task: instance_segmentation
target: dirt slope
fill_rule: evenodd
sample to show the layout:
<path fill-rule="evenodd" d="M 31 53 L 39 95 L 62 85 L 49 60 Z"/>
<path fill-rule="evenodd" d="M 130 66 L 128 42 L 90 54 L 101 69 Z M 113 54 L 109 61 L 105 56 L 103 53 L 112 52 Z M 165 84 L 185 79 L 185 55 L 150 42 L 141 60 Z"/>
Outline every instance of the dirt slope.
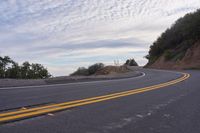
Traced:
<path fill-rule="evenodd" d="M 181 60 L 175 61 L 170 60 L 168 61 L 165 60 L 164 56 L 159 57 L 157 61 L 156 61 L 151 65 L 147 67 L 151 68 L 168 69 L 200 69 L 200 41 L 196 43 L 191 47 L 187 50 L 184 56 Z"/>

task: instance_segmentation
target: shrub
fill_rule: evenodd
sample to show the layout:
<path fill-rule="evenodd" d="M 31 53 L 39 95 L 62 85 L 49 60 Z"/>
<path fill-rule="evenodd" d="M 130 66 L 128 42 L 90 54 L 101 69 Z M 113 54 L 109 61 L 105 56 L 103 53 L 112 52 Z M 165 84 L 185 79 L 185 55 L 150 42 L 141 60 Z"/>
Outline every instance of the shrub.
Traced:
<path fill-rule="evenodd" d="M 104 67 L 104 64 L 102 63 L 96 63 L 96 64 L 89 66 L 88 69 L 89 75 L 95 74 L 96 72 Z"/>
<path fill-rule="evenodd" d="M 169 60 L 173 58 L 174 56 L 175 55 L 173 51 L 167 50 L 167 52 L 166 50 L 164 54 L 165 60 Z"/>
<path fill-rule="evenodd" d="M 87 68 L 83 67 L 79 67 L 74 73 L 70 74 L 70 76 L 88 76 L 94 74 L 99 70 L 103 68 L 104 68 L 104 64 L 102 63 L 97 63 L 92 65 Z"/>
<path fill-rule="evenodd" d="M 74 73 L 70 74 L 70 76 L 74 76 L 78 75 L 81 76 L 85 76 L 89 75 L 88 71 L 89 70 L 84 67 L 79 67 Z"/>

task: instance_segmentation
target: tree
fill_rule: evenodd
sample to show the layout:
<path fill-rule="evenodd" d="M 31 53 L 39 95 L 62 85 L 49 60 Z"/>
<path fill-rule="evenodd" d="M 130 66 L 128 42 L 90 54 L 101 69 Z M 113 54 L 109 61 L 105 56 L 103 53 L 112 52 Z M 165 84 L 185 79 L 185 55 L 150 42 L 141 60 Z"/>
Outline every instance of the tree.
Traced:
<path fill-rule="evenodd" d="M 138 65 L 134 59 L 133 58 L 131 59 L 126 60 L 125 65 L 132 66 L 138 66 Z"/>
<path fill-rule="evenodd" d="M 17 65 L 19 64 L 13 61 L 12 64 L 12 66 L 8 68 L 6 72 L 5 71 L 6 75 L 5 77 L 8 78 L 21 78 L 20 67 L 21 66 Z"/>
<path fill-rule="evenodd" d="M 128 58 L 125 63 L 125 65 L 127 65 L 131 62 L 130 61 Z"/>
<path fill-rule="evenodd" d="M 12 63 L 12 61 L 9 56 L 3 56 L 5 57 L 0 57 L 0 78 L 5 78 L 6 76 L 5 77 L 6 71 L 6 69 L 8 68 L 6 68 L 9 63 Z"/>
<path fill-rule="evenodd" d="M 52 77 L 51 76 L 46 68 L 44 68 L 44 66 L 40 64 L 36 63 L 37 64 L 32 63 L 34 64 L 31 64 L 31 68 L 28 73 L 28 77 L 30 77 L 34 79 L 41 78 L 41 79 L 46 78 Z"/>
<path fill-rule="evenodd" d="M 31 65 L 28 61 L 26 61 L 22 64 L 21 69 L 21 76 L 23 79 L 30 78 L 31 78 L 29 75 L 30 70 L 31 68 L 30 69 Z"/>
<path fill-rule="evenodd" d="M 11 57 L 5 56 L 4 57 L 0 57 L 0 78 L 15 78 L 32 79 L 38 79 L 49 78 L 51 76 L 47 69 L 42 65 L 40 64 L 31 64 L 28 62 L 27 61 L 22 64 L 21 66 L 10 58 Z"/>

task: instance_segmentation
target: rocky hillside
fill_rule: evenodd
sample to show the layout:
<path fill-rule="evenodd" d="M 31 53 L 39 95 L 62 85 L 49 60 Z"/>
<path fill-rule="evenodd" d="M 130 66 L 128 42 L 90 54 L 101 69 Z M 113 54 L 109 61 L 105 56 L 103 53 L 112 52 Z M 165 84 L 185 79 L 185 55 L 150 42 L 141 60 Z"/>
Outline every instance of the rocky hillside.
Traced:
<path fill-rule="evenodd" d="M 151 68 L 170 69 L 200 69 L 200 10 L 197 11 L 186 15 L 182 18 L 178 19 L 172 26 L 163 33 L 161 35 L 153 44 L 150 48 L 149 54 L 145 57 L 148 59 L 148 63 L 146 66 Z"/>

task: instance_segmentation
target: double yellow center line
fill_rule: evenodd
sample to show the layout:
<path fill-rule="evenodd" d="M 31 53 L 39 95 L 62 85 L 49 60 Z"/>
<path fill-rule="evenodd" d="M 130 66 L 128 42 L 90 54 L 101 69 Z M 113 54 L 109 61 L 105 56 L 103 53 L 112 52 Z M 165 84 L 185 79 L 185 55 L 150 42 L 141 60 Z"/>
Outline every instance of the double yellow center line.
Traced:
<path fill-rule="evenodd" d="M 147 87 L 135 89 L 127 91 L 120 92 L 106 95 L 89 98 L 84 99 L 60 103 L 49 105 L 48 105 L 37 107 L 27 109 L 11 111 L 7 112 L 0 113 L 0 123 L 4 123 L 22 119 L 28 118 L 45 114 L 63 110 L 74 107 L 95 103 L 108 100 L 126 96 L 140 93 L 148 91 L 154 90 L 171 85 L 172 85 L 185 80 L 190 77 L 190 75 L 186 73 L 183 73 L 183 76 L 179 78 L 168 82 L 155 85 Z"/>

